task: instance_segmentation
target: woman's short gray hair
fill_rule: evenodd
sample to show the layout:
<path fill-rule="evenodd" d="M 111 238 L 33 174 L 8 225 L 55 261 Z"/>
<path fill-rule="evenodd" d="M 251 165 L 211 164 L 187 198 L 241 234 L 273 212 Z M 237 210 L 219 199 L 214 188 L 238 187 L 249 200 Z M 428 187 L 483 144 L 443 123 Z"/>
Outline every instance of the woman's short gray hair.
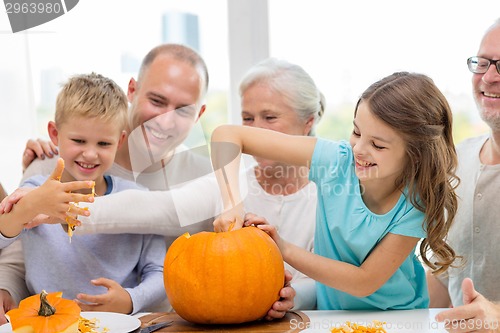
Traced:
<path fill-rule="evenodd" d="M 244 76 L 240 84 L 239 90 L 240 98 L 246 90 L 255 84 L 263 83 L 269 86 L 269 88 L 283 96 L 286 102 L 298 115 L 302 119 L 306 120 L 313 116 L 314 121 L 309 135 L 314 135 L 314 130 L 316 125 L 323 115 L 326 103 L 324 95 L 319 91 L 310 75 L 304 69 L 298 65 L 274 58 L 268 58 L 250 68 Z"/>

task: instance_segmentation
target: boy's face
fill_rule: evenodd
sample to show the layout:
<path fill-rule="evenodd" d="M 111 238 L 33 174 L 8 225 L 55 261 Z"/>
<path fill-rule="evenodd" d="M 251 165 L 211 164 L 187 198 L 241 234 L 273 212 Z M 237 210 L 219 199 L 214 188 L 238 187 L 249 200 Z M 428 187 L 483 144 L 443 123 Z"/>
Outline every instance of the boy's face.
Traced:
<path fill-rule="evenodd" d="M 75 180 L 94 180 L 96 183 L 96 191 L 98 186 L 104 182 L 103 175 L 113 164 L 117 150 L 125 138 L 125 133 L 112 121 L 105 122 L 101 119 L 97 118 L 77 117 L 72 117 L 57 128 L 53 122 L 49 123 L 49 134 L 53 142 L 59 146 L 60 157 L 64 159 L 65 163 L 65 170 L 61 180 L 65 182 Z"/>

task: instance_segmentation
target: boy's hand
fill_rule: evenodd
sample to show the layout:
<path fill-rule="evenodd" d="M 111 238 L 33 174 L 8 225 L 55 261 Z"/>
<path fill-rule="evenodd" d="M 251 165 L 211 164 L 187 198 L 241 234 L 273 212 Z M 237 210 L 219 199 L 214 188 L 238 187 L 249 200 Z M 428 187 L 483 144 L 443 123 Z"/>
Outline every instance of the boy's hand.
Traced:
<path fill-rule="evenodd" d="M 67 217 L 74 218 L 75 215 L 79 215 L 90 216 L 89 211 L 83 208 L 80 208 L 73 204 L 79 202 L 93 202 L 94 199 L 92 194 L 81 194 L 72 192 L 81 189 L 91 189 L 94 185 L 94 181 L 77 181 L 62 183 L 60 181 L 64 168 L 64 161 L 59 159 L 56 167 L 51 175 L 44 184 L 24 195 L 25 198 L 31 197 L 31 208 L 40 214 L 44 214 L 60 220 L 66 220 Z"/>
<path fill-rule="evenodd" d="M 115 312 L 127 314 L 131 314 L 133 307 L 130 295 L 120 284 L 113 280 L 102 277 L 91 281 L 92 284 L 96 286 L 102 286 L 107 288 L 107 292 L 99 295 L 92 295 L 80 293 L 75 301 L 80 307 L 82 311 L 92 311 Z"/>

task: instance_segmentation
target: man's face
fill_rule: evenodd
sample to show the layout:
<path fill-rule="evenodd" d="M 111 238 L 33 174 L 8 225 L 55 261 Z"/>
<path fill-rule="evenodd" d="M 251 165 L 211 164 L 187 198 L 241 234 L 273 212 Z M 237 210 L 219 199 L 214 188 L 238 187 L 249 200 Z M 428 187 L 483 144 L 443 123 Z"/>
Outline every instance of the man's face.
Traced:
<path fill-rule="evenodd" d="M 143 74 L 139 81 L 131 80 L 128 89 L 128 98 L 131 103 L 130 116 L 130 131 L 142 131 L 141 137 L 145 138 L 150 155 L 154 156 L 156 160 L 166 156 L 186 139 L 191 129 L 201 114 L 204 106 L 200 109 L 198 101 L 200 95 L 201 83 L 198 72 L 189 64 L 165 55 L 159 55 L 150 65 Z"/>
<path fill-rule="evenodd" d="M 473 74 L 472 78 L 473 94 L 482 119 L 495 131 L 500 131 L 500 75 L 494 65 L 490 65 L 486 73 L 482 74 Z M 496 60 L 500 59 L 500 25 L 497 25 L 494 29 L 490 30 L 484 37 L 481 43 L 477 56 L 487 58 L 492 60 Z"/>

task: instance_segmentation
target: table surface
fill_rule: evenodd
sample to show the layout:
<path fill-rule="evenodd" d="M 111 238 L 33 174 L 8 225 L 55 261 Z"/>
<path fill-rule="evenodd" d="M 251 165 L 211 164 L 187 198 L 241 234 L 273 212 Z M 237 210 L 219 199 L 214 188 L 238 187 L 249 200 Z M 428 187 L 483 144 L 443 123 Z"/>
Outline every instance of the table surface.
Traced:
<path fill-rule="evenodd" d="M 306 328 L 304 327 L 303 333 L 329 333 L 332 328 L 341 326 L 347 321 L 353 322 L 358 324 L 367 325 L 372 324 L 374 320 L 385 322 L 384 327 L 388 333 L 427 333 L 437 333 L 446 332 L 443 323 L 436 323 L 435 316 L 444 309 L 419 309 L 417 310 L 370 311 L 302 311 L 309 317 L 310 321 Z"/>
<path fill-rule="evenodd" d="M 445 333 L 444 323 L 437 323 L 434 318 L 436 314 L 446 309 L 419 309 L 417 310 L 402 310 L 380 311 L 301 311 L 310 320 L 298 320 L 293 317 L 289 320 L 289 327 L 281 332 L 321 333 L 330 333 L 332 328 L 340 327 L 348 321 L 363 325 L 371 325 L 375 321 L 385 322 L 384 327 L 388 333 Z M 134 315 L 139 318 L 148 314 L 143 313 Z M 279 322 L 280 328 L 283 329 L 284 322 Z M 223 332 L 240 331 L 236 330 L 228 329 Z M 215 326 L 213 331 L 221 332 L 219 327 L 218 331 Z M 270 333 L 274 330 L 267 328 Z M 251 329 L 246 331 L 252 331 Z"/>

